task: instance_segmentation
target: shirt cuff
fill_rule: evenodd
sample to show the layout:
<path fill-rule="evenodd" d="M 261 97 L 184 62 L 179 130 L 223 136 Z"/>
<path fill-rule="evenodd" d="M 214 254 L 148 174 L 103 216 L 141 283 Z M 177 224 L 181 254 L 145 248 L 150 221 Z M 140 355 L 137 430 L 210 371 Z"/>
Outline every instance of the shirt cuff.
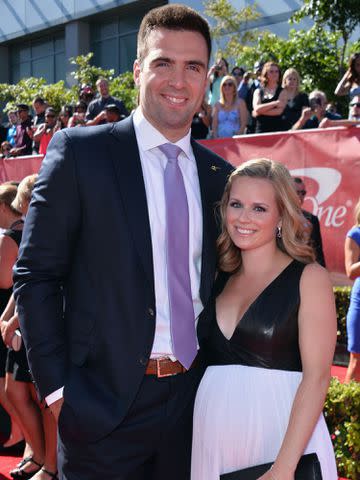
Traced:
<path fill-rule="evenodd" d="M 62 387 L 45 397 L 46 404 L 49 406 L 55 402 L 63 397 L 63 393 L 64 387 Z"/>

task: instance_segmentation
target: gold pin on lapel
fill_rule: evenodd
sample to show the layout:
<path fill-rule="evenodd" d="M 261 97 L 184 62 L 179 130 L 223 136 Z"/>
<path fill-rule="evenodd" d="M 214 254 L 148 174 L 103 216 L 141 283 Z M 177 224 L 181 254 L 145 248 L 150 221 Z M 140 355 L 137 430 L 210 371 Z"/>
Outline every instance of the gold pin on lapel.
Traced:
<path fill-rule="evenodd" d="M 220 170 L 220 167 L 218 167 L 214 165 L 213 166 L 212 164 L 211 169 L 216 172 L 218 170 Z"/>

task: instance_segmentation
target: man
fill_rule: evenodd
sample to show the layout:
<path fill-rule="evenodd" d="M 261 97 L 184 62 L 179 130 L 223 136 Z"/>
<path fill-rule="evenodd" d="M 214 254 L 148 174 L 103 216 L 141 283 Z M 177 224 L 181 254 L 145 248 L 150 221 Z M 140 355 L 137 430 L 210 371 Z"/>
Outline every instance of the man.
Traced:
<path fill-rule="evenodd" d="M 207 300 L 214 280 L 216 261 L 215 241 L 218 233 L 214 218 L 214 206 L 220 198 L 232 166 L 189 138 L 191 121 L 204 96 L 211 43 L 208 23 L 193 10 L 183 5 L 167 5 L 149 12 L 143 19 L 138 36 L 138 54 L 134 66 L 134 80 L 139 89 L 139 107 L 131 118 L 94 128 L 65 129 L 55 134 L 45 157 L 28 215 L 15 276 L 15 293 L 30 365 L 41 397 L 46 399 L 59 422 L 59 465 L 64 479 L 151 480 L 185 480 L 189 479 L 193 401 L 204 366 L 197 350 L 195 321 Z"/>
<path fill-rule="evenodd" d="M 55 111 L 52 107 L 48 107 L 45 112 L 45 119 L 44 117 L 45 122 L 39 125 L 36 131 L 35 131 L 33 139 L 39 144 L 39 153 L 45 155 L 50 141 L 54 134 L 57 120 L 57 115 Z"/>
<path fill-rule="evenodd" d="M 99 97 L 90 102 L 87 109 L 86 116 L 86 125 L 88 126 L 97 125 L 105 123 L 105 113 L 104 109 L 107 105 L 111 104 L 115 104 L 119 108 L 120 112 L 124 117 L 128 116 L 128 112 L 125 107 L 122 101 L 110 96 L 109 91 L 108 82 L 105 78 L 101 78 L 97 80 L 96 85 L 99 95 Z"/>
<path fill-rule="evenodd" d="M 349 119 L 332 120 L 328 118 L 324 118 L 321 122 L 319 126 L 321 128 L 325 128 L 342 126 L 349 127 L 356 126 L 360 125 L 360 95 L 355 95 L 352 99 L 349 104 Z"/>
<path fill-rule="evenodd" d="M 325 259 L 322 246 L 322 242 L 320 226 L 319 222 L 318 217 L 309 212 L 305 210 L 301 210 L 305 218 L 309 223 L 311 227 L 310 241 L 315 251 L 316 257 L 317 262 L 324 267 L 326 267 L 325 263 Z M 295 189 L 300 201 L 301 206 L 304 201 L 306 193 L 306 188 L 304 183 L 302 179 L 298 177 L 293 177 Z"/>
<path fill-rule="evenodd" d="M 11 151 L 11 156 L 32 155 L 32 125 L 31 118 L 29 114 L 29 106 L 26 104 L 20 104 L 16 106 L 19 119 L 19 123 L 16 127 L 15 146 Z"/>
<path fill-rule="evenodd" d="M 105 107 L 105 115 L 106 123 L 111 123 L 119 121 L 123 119 L 124 117 L 121 113 L 119 108 L 114 104 L 110 104 Z"/>
<path fill-rule="evenodd" d="M 332 120 L 338 120 L 342 117 L 338 114 L 334 114 L 330 112 L 326 111 L 327 99 L 326 94 L 319 90 L 315 90 L 310 93 L 309 98 L 310 107 L 304 108 L 300 117 L 298 121 L 293 125 L 292 130 L 305 129 L 311 129 L 318 128 L 321 122 L 324 118 L 328 118 Z"/>
<path fill-rule="evenodd" d="M 43 98 L 38 96 L 39 97 L 35 97 L 32 103 L 32 107 L 35 114 L 32 123 L 32 132 L 34 133 L 40 125 L 45 124 L 45 113 L 47 106 L 47 104 Z M 39 150 L 40 145 L 38 141 L 33 138 L 33 153 L 36 154 L 40 153 Z"/>

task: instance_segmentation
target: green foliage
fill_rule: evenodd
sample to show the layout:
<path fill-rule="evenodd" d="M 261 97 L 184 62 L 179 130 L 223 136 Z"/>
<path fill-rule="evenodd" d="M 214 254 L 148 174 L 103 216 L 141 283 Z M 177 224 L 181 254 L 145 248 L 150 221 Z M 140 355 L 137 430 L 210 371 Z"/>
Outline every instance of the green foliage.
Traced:
<path fill-rule="evenodd" d="M 126 107 L 129 112 L 137 106 L 138 91 L 135 85 L 132 72 L 125 72 L 114 78 L 110 83 L 110 93 L 115 97 L 121 99 L 124 103 Z"/>
<path fill-rule="evenodd" d="M 342 384 L 334 377 L 331 381 L 325 404 L 324 414 L 333 444 L 338 470 L 339 476 L 354 480 L 358 480 L 360 473 L 360 383 L 353 381 L 348 384 Z"/>
<path fill-rule="evenodd" d="M 346 287 L 334 287 L 335 301 L 336 305 L 338 330 L 337 333 L 337 342 L 340 344 L 347 345 L 346 326 L 346 317 L 349 306 L 350 301 L 350 297 L 351 287 L 344 286 Z"/>
<path fill-rule="evenodd" d="M 78 83 L 70 88 L 66 87 L 63 80 L 53 84 L 47 84 L 43 78 L 36 78 L 32 77 L 20 80 L 17 84 L 0 84 L 0 102 L 7 103 L 4 109 L 5 113 L 17 107 L 16 104 L 23 103 L 28 104 L 30 107 L 34 97 L 39 96 L 43 97 L 47 103 L 59 111 L 61 107 L 66 104 L 75 104 L 78 99 L 79 88 L 83 83 L 90 84 L 94 89 L 97 78 L 102 77 L 108 79 L 110 93 L 114 96 L 124 101 L 126 108 L 130 111 L 137 106 L 137 91 L 134 84 L 132 72 L 128 72 L 121 74 L 114 78 L 114 70 L 107 70 L 91 65 L 91 60 L 93 56 L 93 52 L 70 59 L 71 63 L 75 65 L 76 69 L 71 73 Z"/>
<path fill-rule="evenodd" d="M 110 82 L 113 78 L 114 74 L 114 70 L 112 69 L 107 70 L 100 67 L 95 66 L 91 64 L 91 60 L 93 57 L 93 52 L 89 52 L 88 54 L 75 57 L 72 57 L 69 59 L 70 63 L 76 67 L 75 69 L 71 74 L 80 87 L 83 83 L 91 85 L 94 89 L 96 81 L 100 77 L 105 78 Z"/>
<path fill-rule="evenodd" d="M 215 21 L 215 25 L 211 28 L 212 38 L 216 41 L 218 48 L 217 54 L 225 57 L 231 61 L 236 60 L 240 51 L 244 48 L 245 45 L 256 40 L 257 35 L 257 31 L 253 29 L 247 31 L 248 22 L 255 20 L 261 16 L 257 10 L 256 5 L 242 8 L 238 10 L 231 4 L 229 0 L 205 0 L 204 5 L 204 13 Z M 223 41 L 225 36 L 226 42 Z"/>

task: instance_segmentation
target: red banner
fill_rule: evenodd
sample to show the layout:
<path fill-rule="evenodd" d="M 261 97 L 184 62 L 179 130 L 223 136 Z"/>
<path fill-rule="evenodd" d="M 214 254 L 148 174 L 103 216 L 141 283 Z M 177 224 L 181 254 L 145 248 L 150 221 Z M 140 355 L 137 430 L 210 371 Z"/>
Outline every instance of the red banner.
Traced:
<path fill-rule="evenodd" d="M 360 128 L 334 128 L 332 129 L 310 130 L 257 135 L 247 135 L 235 138 L 202 141 L 206 146 L 236 166 L 249 159 L 263 157 L 269 158 L 284 163 L 289 169 L 292 175 L 303 177 L 306 184 L 307 194 L 303 207 L 319 217 L 327 266 L 336 284 L 350 284 L 344 273 L 344 240 L 347 232 L 354 223 L 354 207 L 360 195 Z M 25 176 L 38 171 L 43 156 L 33 156 L 0 160 L 0 182 L 11 180 L 20 180 Z"/>
<path fill-rule="evenodd" d="M 236 166 L 249 159 L 265 157 L 285 164 L 290 171 L 291 175 L 303 177 L 306 185 L 307 193 L 304 203 L 303 208 L 318 216 L 320 222 L 326 263 L 335 284 L 350 284 L 344 272 L 344 242 L 347 232 L 354 224 L 354 208 L 360 196 L 360 128 L 331 128 L 333 129 L 307 130 L 269 134 L 243 136 L 231 139 L 223 139 L 203 141 L 202 143 Z"/>

